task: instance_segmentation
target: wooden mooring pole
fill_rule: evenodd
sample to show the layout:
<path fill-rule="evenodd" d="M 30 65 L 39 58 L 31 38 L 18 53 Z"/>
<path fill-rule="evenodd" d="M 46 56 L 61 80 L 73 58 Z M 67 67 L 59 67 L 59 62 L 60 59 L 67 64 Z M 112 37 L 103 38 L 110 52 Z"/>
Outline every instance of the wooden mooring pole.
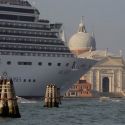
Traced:
<path fill-rule="evenodd" d="M 44 107 L 49 107 L 50 108 L 55 107 L 59 107 L 60 102 L 61 104 L 60 93 L 60 89 L 55 86 L 57 85 L 51 84 L 50 84 L 46 86 L 45 99 Z"/>
<path fill-rule="evenodd" d="M 16 97 L 14 88 L 12 79 L 6 79 L 2 78 L 4 79 L 0 79 L 0 116 L 5 117 L 20 118 L 21 116 L 19 112 L 19 110 Z"/>

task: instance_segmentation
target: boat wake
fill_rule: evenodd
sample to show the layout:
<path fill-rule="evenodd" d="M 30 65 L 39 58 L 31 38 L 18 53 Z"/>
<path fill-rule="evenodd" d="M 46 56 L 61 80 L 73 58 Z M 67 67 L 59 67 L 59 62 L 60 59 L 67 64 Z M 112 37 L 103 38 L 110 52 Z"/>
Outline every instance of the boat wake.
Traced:
<path fill-rule="evenodd" d="M 16 96 L 18 104 L 19 103 L 37 103 L 37 101 L 31 100 L 26 99 L 18 96 Z"/>
<path fill-rule="evenodd" d="M 113 102 L 120 102 L 121 100 L 120 99 L 116 99 L 108 97 L 102 96 L 104 97 L 100 97 L 99 101 L 100 99 L 100 102 L 108 102 L 106 101 L 110 102 L 108 101 Z"/>
<path fill-rule="evenodd" d="M 116 99 L 111 99 L 112 102 L 120 102 L 122 100 Z"/>

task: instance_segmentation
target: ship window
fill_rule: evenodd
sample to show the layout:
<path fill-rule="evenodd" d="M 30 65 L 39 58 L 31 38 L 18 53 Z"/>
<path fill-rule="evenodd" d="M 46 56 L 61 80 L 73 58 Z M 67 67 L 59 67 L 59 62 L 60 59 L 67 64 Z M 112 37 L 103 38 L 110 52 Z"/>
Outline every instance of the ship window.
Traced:
<path fill-rule="evenodd" d="M 49 33 L 50 37 L 52 34 L 53 33 Z"/>
<path fill-rule="evenodd" d="M 24 79 L 23 82 L 26 82 L 26 79 Z"/>
<path fill-rule="evenodd" d="M 53 64 L 50 62 L 49 61 L 48 66 L 51 66 Z"/>
<path fill-rule="evenodd" d="M 62 54 L 62 57 L 65 57 L 65 54 Z"/>
<path fill-rule="evenodd" d="M 41 66 L 42 64 L 42 62 L 39 62 L 38 65 Z"/>
<path fill-rule="evenodd" d="M 5 22 L 2 22 L 3 25 L 5 25 Z"/>
<path fill-rule="evenodd" d="M 23 39 L 20 38 L 17 40 L 21 41 Z"/>
<path fill-rule="evenodd" d="M 10 65 L 11 63 L 11 61 L 7 61 L 7 64 Z"/>
<path fill-rule="evenodd" d="M 61 63 L 57 63 L 57 66 L 61 66 Z"/>
<path fill-rule="evenodd" d="M 34 80 L 33 78 L 33 82 L 36 82 L 35 78 Z"/>
<path fill-rule="evenodd" d="M 4 32 L 5 32 L 5 30 L 1 30 Z"/>
<path fill-rule="evenodd" d="M 24 24 L 24 27 L 28 26 L 26 25 L 28 24 Z"/>
<path fill-rule="evenodd" d="M 29 27 L 32 27 L 32 24 L 29 24 Z"/>
<path fill-rule="evenodd" d="M 18 62 L 18 65 L 32 65 L 32 62 Z"/>
<path fill-rule="evenodd" d="M 60 54 L 57 54 L 57 57 L 60 57 Z"/>
<path fill-rule="evenodd" d="M 41 56 L 40 52 L 39 54 L 38 52 L 38 56 Z"/>
<path fill-rule="evenodd" d="M 3 37 L 3 41 L 4 40 L 7 38 Z"/>
<path fill-rule="evenodd" d="M 19 23 L 18 26 L 19 26 L 23 25 Z"/>
<path fill-rule="evenodd" d="M 45 35 L 47 35 L 46 31 L 44 34 Z"/>
<path fill-rule="evenodd" d="M 29 82 L 31 82 L 31 79 L 29 79 Z"/>
<path fill-rule="evenodd" d="M 46 56 L 45 52 L 44 54 L 43 52 L 43 56 Z"/>
<path fill-rule="evenodd" d="M 18 32 L 14 30 L 13 30 L 12 31 L 14 34 Z"/>

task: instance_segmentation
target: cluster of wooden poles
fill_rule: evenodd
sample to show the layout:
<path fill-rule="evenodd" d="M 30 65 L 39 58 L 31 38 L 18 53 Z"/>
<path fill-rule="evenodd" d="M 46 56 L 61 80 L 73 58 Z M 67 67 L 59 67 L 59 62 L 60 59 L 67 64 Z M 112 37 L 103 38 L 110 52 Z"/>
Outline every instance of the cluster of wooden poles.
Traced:
<path fill-rule="evenodd" d="M 47 85 L 46 89 L 45 98 L 45 102 L 44 107 L 50 107 L 48 108 L 55 107 L 59 107 L 59 104 L 61 104 L 60 90 L 61 89 L 57 88 L 55 84 L 51 84 Z"/>
<path fill-rule="evenodd" d="M 18 118 L 22 117 L 20 115 L 18 106 L 17 101 L 15 94 L 15 92 L 12 79 L 7 79 L 1 78 L 0 81 L 0 116 L 5 117 L 9 117 Z"/>
<path fill-rule="evenodd" d="M 12 79 L 2 78 L 0 78 L 0 115 L 1 117 L 5 117 L 20 118 L 21 116 L 19 112 L 19 110 L 17 100 L 15 93 L 14 87 Z M 60 91 L 60 89 L 55 86 L 57 85 L 51 84 L 47 85 L 46 87 L 45 100 L 44 107 L 48 107 L 50 108 L 55 107 L 59 107 L 59 104 L 61 104 Z"/>

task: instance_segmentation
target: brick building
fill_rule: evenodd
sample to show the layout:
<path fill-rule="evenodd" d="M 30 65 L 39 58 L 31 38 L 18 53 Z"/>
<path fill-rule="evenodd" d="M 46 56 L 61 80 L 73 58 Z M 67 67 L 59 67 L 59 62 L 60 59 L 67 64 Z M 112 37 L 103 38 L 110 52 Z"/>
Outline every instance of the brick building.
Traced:
<path fill-rule="evenodd" d="M 65 94 L 65 97 L 92 97 L 91 88 L 91 84 L 85 80 L 80 79 L 79 81 L 70 88 L 68 90 Z"/>

